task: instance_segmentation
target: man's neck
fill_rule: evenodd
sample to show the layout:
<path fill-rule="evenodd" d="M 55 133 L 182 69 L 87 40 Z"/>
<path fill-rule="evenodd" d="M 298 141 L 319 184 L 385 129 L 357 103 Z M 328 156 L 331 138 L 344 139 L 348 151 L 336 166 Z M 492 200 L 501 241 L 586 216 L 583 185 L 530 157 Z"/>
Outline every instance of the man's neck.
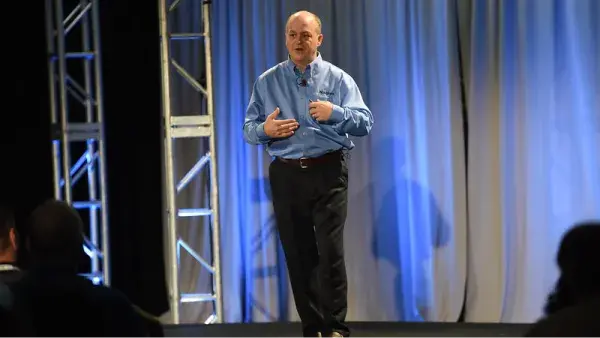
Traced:
<path fill-rule="evenodd" d="M 304 73 L 304 72 L 310 63 L 314 62 L 317 58 L 318 57 L 318 53 L 317 53 L 309 59 L 304 61 L 300 63 L 294 62 L 295 65 L 298 70 L 302 73 Z"/>
<path fill-rule="evenodd" d="M 16 262 L 16 258 L 14 254 L 9 252 L 5 252 L 0 254 L 0 264 L 15 264 Z"/>

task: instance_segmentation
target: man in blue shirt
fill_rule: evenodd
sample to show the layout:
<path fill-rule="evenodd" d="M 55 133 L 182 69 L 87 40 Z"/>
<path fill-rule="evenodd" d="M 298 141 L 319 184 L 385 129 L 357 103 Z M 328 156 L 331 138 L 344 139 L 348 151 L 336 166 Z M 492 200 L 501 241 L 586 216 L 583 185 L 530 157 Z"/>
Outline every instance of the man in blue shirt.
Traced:
<path fill-rule="evenodd" d="M 339 68 L 323 60 L 317 49 L 323 41 L 320 18 L 310 12 L 300 11 L 290 16 L 286 25 L 286 45 L 289 55 L 288 59 L 263 73 L 255 82 L 244 125 L 244 138 L 249 144 L 266 145 L 269 154 L 275 158 L 269 169 L 274 211 L 280 237 L 284 250 L 297 310 L 301 319 L 305 336 L 325 335 L 335 337 L 348 336 L 350 332 L 345 323 L 347 308 L 347 283 L 343 246 L 343 230 L 347 212 L 348 169 L 345 154 L 355 146 L 347 136 L 367 136 L 373 126 L 373 117 L 352 77 Z"/>

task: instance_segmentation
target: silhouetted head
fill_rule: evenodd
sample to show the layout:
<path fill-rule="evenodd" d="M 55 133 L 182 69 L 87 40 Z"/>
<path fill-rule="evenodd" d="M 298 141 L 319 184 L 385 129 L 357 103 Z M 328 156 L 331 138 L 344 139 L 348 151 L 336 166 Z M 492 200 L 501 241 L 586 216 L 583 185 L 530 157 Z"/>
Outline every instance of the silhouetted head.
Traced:
<path fill-rule="evenodd" d="M 557 262 L 560 272 L 560 276 L 554 291 L 549 297 L 546 305 L 545 312 L 549 314 L 561 309 L 575 304 L 591 297 L 600 295 L 600 265 L 597 260 L 600 256 L 600 221 L 588 221 L 577 224 L 564 235 L 559 246 L 557 257 Z"/>
<path fill-rule="evenodd" d="M 566 233 L 561 242 L 557 256 L 557 263 L 560 269 L 562 275 L 565 279 L 565 283 L 574 289 L 574 291 L 584 297 L 586 297 L 592 294 L 600 293 L 600 264 L 597 262 L 600 257 L 600 221 L 590 221 L 576 224 L 572 229 Z"/>
<path fill-rule="evenodd" d="M 15 263 L 17 258 L 18 240 L 15 224 L 15 220 L 13 212 L 7 208 L 0 207 L 0 263 Z"/>
<path fill-rule="evenodd" d="M 84 242 L 83 227 L 83 223 L 77 211 L 64 202 L 51 200 L 44 203 L 35 209 L 31 215 L 29 225 L 27 240 L 28 247 L 34 264 L 39 263 L 51 263 L 71 267 L 76 269 L 80 260 Z"/>

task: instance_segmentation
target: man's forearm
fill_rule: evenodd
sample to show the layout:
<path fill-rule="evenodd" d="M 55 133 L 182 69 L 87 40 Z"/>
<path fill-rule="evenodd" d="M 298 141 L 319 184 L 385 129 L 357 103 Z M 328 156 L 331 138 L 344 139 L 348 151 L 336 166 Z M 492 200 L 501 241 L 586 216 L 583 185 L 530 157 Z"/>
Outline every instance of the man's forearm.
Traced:
<path fill-rule="evenodd" d="M 335 123 L 333 127 L 338 134 L 347 134 L 359 137 L 368 135 L 372 127 L 373 123 L 370 111 L 368 109 L 360 108 L 358 109 L 346 108 L 338 106 L 334 106 L 332 111 L 331 120 Z"/>

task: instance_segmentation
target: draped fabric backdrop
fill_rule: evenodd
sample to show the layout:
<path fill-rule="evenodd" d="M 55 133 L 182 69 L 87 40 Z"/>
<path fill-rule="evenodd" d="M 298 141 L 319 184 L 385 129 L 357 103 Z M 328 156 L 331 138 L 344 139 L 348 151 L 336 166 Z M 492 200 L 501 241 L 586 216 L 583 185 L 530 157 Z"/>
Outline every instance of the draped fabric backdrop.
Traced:
<path fill-rule="evenodd" d="M 242 137 L 242 125 L 253 82 L 264 71 L 285 59 L 284 28 L 287 17 L 300 8 L 315 12 L 323 21 L 322 57 L 347 71 L 357 82 L 376 119 L 371 136 L 357 140 L 350 161 L 349 215 L 344 235 L 349 283 L 349 321 L 458 321 L 463 309 L 467 322 L 530 321 L 539 316 L 544 297 L 556 277 L 553 259 L 558 238 L 570 224 L 582 218 L 600 217 L 599 138 L 600 122 L 599 23 L 591 18 L 600 15 L 598 3 L 593 0 L 561 1 L 539 0 L 516 1 L 426 0 L 293 0 L 213 0 L 213 67 L 219 160 L 224 312 L 226 322 L 298 321 L 272 214 L 267 172 L 270 159 L 264 148 L 246 145 Z M 206 292 L 210 275 L 183 256 L 182 291 Z M 176 47 L 174 55 L 196 77 L 202 79 L 203 54 L 200 44 L 193 48 Z M 182 2 L 177 19 L 178 30 L 199 31 L 199 1 Z M 205 144 L 182 144 L 178 150 L 177 170 L 179 177 L 204 153 Z M 179 230 L 195 250 L 207 254 L 209 237 L 201 224 L 187 224 Z M 180 94 L 173 98 L 181 111 L 199 111 L 198 93 L 179 90 Z M 184 322 L 199 322 L 208 317 L 209 304 L 183 305 Z M 179 201 L 187 207 L 199 207 L 206 200 L 199 181 Z"/>
<path fill-rule="evenodd" d="M 464 38 L 470 42 L 467 61 L 469 144 L 468 150 L 469 236 L 466 321 L 534 321 L 540 313 L 540 308 L 557 275 L 553 260 L 561 236 L 573 222 L 588 218 L 600 218 L 600 24 L 600 3 L 595 0 L 555 0 L 503 1 L 474 1 L 465 18 L 471 26 Z"/>

